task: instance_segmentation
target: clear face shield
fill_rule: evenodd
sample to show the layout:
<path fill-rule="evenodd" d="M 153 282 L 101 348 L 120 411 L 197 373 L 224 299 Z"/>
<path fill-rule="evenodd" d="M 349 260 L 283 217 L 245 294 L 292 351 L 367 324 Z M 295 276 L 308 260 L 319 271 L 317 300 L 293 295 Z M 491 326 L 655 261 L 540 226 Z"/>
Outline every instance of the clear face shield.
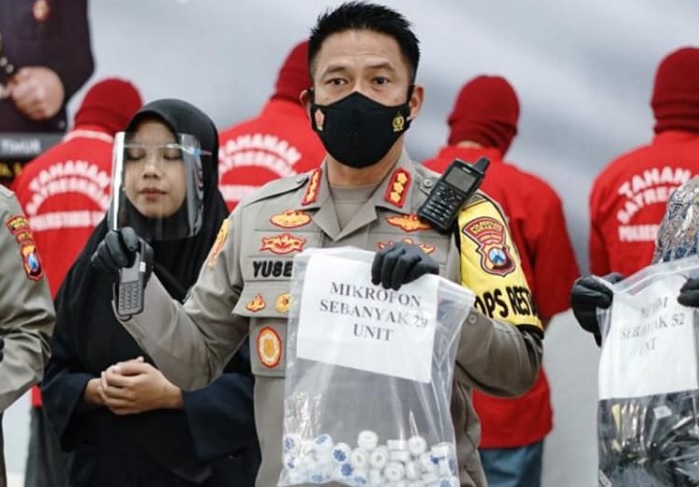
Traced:
<path fill-rule="evenodd" d="M 113 153 L 112 198 L 108 214 L 109 229 L 115 230 L 128 226 L 132 226 L 139 236 L 150 242 L 182 239 L 196 235 L 202 226 L 202 213 L 204 201 L 201 155 L 211 155 L 201 150 L 198 140 L 190 134 L 178 134 L 173 139 L 172 134 L 164 140 L 146 136 L 138 131 L 134 133 L 119 132 L 115 138 Z"/>

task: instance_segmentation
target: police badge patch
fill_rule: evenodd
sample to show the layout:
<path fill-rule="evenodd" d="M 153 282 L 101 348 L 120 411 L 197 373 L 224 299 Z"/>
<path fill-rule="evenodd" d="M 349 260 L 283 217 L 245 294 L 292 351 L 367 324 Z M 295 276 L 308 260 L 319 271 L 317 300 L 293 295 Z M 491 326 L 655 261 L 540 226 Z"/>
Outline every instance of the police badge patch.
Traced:
<path fill-rule="evenodd" d="M 474 219 L 463 228 L 463 233 L 477 245 L 477 250 L 481 257 L 481 266 L 487 273 L 501 276 L 505 276 L 514 270 L 515 266 L 509 251 L 506 240 L 506 230 L 502 222 L 490 217 L 482 217 Z"/>
<path fill-rule="evenodd" d="M 218 256 L 222 249 L 226 241 L 228 235 L 229 227 L 229 220 L 227 219 L 223 221 L 223 222 L 218 232 L 207 259 L 207 264 L 209 267 L 213 267 L 216 261 Z"/>
<path fill-rule="evenodd" d="M 273 328 L 267 326 L 261 329 L 257 337 L 257 350 L 260 363 L 267 368 L 274 368 L 281 362 L 282 348 L 282 342 L 280 336 Z"/>
<path fill-rule="evenodd" d="M 34 238 L 30 230 L 27 220 L 23 215 L 19 215 L 10 218 L 6 223 L 7 228 L 14 236 L 20 248 L 20 254 L 22 259 L 23 267 L 28 278 L 37 281 L 43 277 L 44 273 L 43 267 L 38 253 Z"/>

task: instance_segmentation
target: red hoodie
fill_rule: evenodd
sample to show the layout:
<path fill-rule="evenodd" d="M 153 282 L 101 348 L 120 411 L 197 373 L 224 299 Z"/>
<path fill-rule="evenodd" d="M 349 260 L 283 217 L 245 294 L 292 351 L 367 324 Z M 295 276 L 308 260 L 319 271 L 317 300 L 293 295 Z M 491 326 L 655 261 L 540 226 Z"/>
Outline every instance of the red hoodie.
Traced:
<path fill-rule="evenodd" d="M 603 275 L 613 272 L 619 272 L 627 277 L 651 263 L 659 224 L 663 217 L 670 194 L 680 185 L 699 173 L 699 135 L 688 132 L 666 131 L 655 136 L 651 144 L 636 149 L 613 160 L 595 179 L 590 196 L 589 207 L 591 224 L 589 238 L 590 269 L 593 274 Z"/>

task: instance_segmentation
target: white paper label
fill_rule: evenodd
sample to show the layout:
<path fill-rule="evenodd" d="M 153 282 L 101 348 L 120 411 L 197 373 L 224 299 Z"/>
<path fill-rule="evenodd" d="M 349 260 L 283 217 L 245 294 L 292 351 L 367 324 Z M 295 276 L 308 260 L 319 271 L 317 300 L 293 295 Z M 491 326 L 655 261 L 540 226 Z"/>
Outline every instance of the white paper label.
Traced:
<path fill-rule="evenodd" d="M 612 324 L 600 357 L 599 374 L 599 399 L 642 397 L 698 389 L 694 324 L 694 310 L 677 304 L 678 291 L 686 279 L 680 276 L 666 278 L 650 285 L 631 298 L 624 295 L 615 295 L 612 307 Z"/>
<path fill-rule="evenodd" d="M 371 264 L 331 256 L 315 255 L 309 259 L 302 291 L 297 342 L 297 357 L 426 383 L 431 382 L 431 371 L 436 322 L 437 298 L 439 278 L 434 275 L 426 275 L 411 283 L 402 286 L 399 291 L 387 290 L 370 282 Z"/>

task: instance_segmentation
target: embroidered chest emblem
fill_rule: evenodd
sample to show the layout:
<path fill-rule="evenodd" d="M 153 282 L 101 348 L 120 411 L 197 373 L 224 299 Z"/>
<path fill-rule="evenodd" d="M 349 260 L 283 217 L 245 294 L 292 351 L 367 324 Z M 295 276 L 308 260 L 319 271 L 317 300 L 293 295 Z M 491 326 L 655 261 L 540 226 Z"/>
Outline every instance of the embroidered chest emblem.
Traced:
<path fill-rule="evenodd" d="M 418 246 L 424 253 L 429 255 L 435 251 L 436 247 L 437 246 L 425 243 L 415 243 L 412 238 L 407 237 L 401 240 L 408 244 Z M 378 242 L 377 246 L 379 250 L 389 247 L 395 243 L 389 240 L 388 242 Z"/>
<path fill-rule="evenodd" d="M 386 218 L 387 223 L 393 226 L 398 227 L 407 232 L 411 232 L 423 230 L 430 230 L 431 226 L 427 223 L 419 219 L 417 215 L 413 214 L 408 215 L 399 215 Z"/>
<path fill-rule="evenodd" d="M 270 222 L 275 226 L 287 229 L 292 229 L 307 225 L 311 220 L 311 216 L 304 211 L 292 210 L 285 210 L 283 213 L 274 215 L 270 218 Z"/>
<path fill-rule="evenodd" d="M 296 237 L 288 233 L 284 233 L 279 235 L 270 237 L 262 237 L 262 243 L 260 249 L 262 251 L 269 251 L 276 254 L 283 255 L 293 252 L 298 252 L 302 250 L 306 241 L 304 238 Z"/>

